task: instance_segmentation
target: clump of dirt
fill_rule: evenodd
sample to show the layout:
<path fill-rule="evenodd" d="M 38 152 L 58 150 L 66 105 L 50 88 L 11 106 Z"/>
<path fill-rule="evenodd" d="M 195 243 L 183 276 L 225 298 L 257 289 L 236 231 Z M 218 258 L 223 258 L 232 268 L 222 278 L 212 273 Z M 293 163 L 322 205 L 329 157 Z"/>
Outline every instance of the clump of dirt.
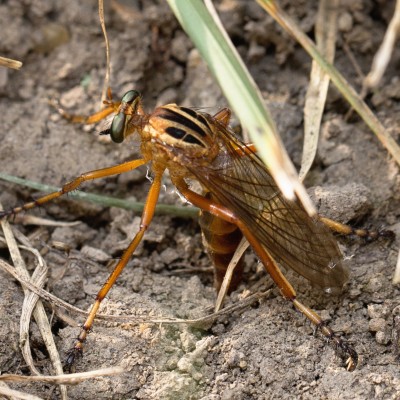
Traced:
<path fill-rule="evenodd" d="M 347 105 L 333 88 L 328 101 L 317 160 L 307 181 L 323 214 L 356 226 L 393 229 L 397 234 L 395 241 L 379 240 L 371 243 L 358 239 L 338 239 L 351 269 L 351 278 L 341 296 L 326 295 L 293 273 L 288 275 L 302 302 L 316 310 L 337 331 L 341 331 L 360 353 L 360 366 L 352 373 L 347 372 L 332 348 L 313 334 L 312 326 L 273 289 L 268 298 L 219 319 L 209 329 L 178 324 L 134 324 L 96 323 L 78 367 L 79 372 L 107 366 L 123 365 L 125 374 L 91 380 L 69 388 L 69 398 L 208 399 L 324 398 L 329 399 L 396 398 L 400 396 L 397 352 L 399 329 L 399 288 L 391 283 L 400 237 L 400 199 L 398 167 L 366 126 L 355 116 L 346 121 Z M 59 99 L 62 106 L 82 115 L 97 110 L 105 71 L 104 45 L 97 13 L 97 1 L 32 1 L 0 4 L 0 24 L 3 28 L 0 54 L 25 62 L 21 72 L 0 69 L 0 101 L 2 112 L 0 167 L 1 172 L 56 186 L 85 171 L 105 167 L 139 157 L 135 144 L 118 145 L 102 141 L 97 134 L 103 127 L 83 127 L 65 122 L 49 104 L 49 99 Z M 105 11 L 111 49 L 112 69 L 111 86 L 116 97 L 133 88 L 142 92 L 145 109 L 171 102 L 193 107 L 220 108 L 227 104 L 197 52 L 164 2 L 151 1 L 128 4 L 113 2 Z M 208 258 L 202 247 L 200 231 L 195 221 L 169 216 L 155 217 L 146 238 L 102 306 L 102 312 L 112 315 L 134 314 L 196 319 L 214 306 L 215 298 Z M 81 225 L 65 228 L 17 227 L 35 239 L 34 246 L 45 251 L 50 271 L 49 286 L 55 295 L 85 310 L 109 274 L 109 261 L 119 256 L 138 227 L 139 214 L 63 198 L 31 213 L 60 221 L 81 220 Z M 310 67 L 309 57 L 255 3 L 241 0 L 218 1 L 222 20 L 271 107 L 290 154 L 297 163 L 300 158 L 302 138 L 302 111 Z M 343 47 L 349 48 L 362 71 L 367 72 L 392 14 L 377 1 L 359 0 L 340 9 L 339 38 L 336 65 L 357 88 L 361 81 Z M 0 370 L 4 373 L 28 373 L 19 349 L 17 335 L 22 298 L 21 288 L 1 271 L 0 310 Z M 380 90 L 367 99 L 386 127 L 398 137 L 399 115 L 398 70 L 400 51 L 396 49 Z M 83 190 L 144 201 L 149 187 L 145 167 L 137 172 L 86 184 Z M 246 255 L 248 273 L 238 290 L 227 299 L 227 306 L 238 300 L 247 289 L 269 287 L 269 279 L 260 269 L 253 254 Z M 312 36 L 316 11 L 314 1 L 284 1 L 282 6 L 300 21 L 303 29 Z M 0 200 L 6 208 L 30 200 L 33 192 L 1 181 Z M 60 352 L 68 351 L 78 330 L 57 319 L 53 328 Z M 42 373 L 52 373 L 44 345 L 32 322 L 33 354 Z M 14 388 L 47 398 L 59 398 L 59 392 L 43 384 L 30 385 L 12 384 Z M 180 201 L 166 176 L 160 202 L 174 204 Z M 71 247 L 70 258 L 45 246 L 55 240 Z M 8 258 L 7 250 L 2 246 L 0 256 Z"/>

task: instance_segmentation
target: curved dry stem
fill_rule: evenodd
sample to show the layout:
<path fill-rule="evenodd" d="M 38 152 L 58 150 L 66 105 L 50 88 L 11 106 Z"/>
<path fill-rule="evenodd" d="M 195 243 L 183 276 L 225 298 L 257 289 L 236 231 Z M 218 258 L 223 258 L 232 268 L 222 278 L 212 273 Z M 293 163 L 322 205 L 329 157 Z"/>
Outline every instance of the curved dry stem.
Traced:
<path fill-rule="evenodd" d="M 59 374 L 63 374 L 61 360 L 53 339 L 50 324 L 43 306 L 38 295 L 24 288 L 24 292 L 25 296 L 21 315 L 20 330 L 20 345 L 23 356 L 33 374 L 40 375 L 40 373 L 35 366 L 30 348 L 29 337 L 29 328 L 32 312 L 40 331 L 51 359 L 55 371 Z M 32 247 L 27 239 L 22 234 L 17 233 L 19 240 L 22 241 L 25 247 L 37 257 L 38 264 L 31 278 L 25 264 L 19 251 L 17 244 L 10 226 L 6 220 L 2 220 L 1 225 L 3 229 L 6 241 L 17 272 L 36 287 L 43 287 L 47 278 L 47 266 L 37 250 Z M 61 385 L 60 390 L 63 399 L 67 398 L 66 387 Z"/>

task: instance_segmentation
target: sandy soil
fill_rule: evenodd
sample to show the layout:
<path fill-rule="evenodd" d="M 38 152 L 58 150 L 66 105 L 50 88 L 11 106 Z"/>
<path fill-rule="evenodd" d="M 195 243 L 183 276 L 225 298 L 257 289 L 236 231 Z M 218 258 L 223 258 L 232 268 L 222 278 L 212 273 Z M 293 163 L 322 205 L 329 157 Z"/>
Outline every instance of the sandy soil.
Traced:
<path fill-rule="evenodd" d="M 306 184 L 315 195 L 322 214 L 359 227 L 385 227 L 398 233 L 394 242 L 379 240 L 370 244 L 358 239 L 338 239 L 345 255 L 350 258 L 351 279 L 340 296 L 326 295 L 292 273 L 288 274 L 302 301 L 316 310 L 354 345 L 360 356 L 359 368 L 349 374 L 331 347 L 313 333 L 311 325 L 285 301 L 274 287 L 267 299 L 217 320 L 208 330 L 180 325 L 96 324 L 77 370 L 82 371 L 121 364 L 126 370 L 122 375 L 91 380 L 69 388 L 70 399 L 268 399 L 272 398 L 335 399 L 400 399 L 399 361 L 394 344 L 399 328 L 399 288 L 391 284 L 400 238 L 400 199 L 398 167 L 366 126 L 354 115 L 346 121 L 348 106 L 334 88 L 329 93 L 318 157 Z M 56 186 L 82 172 L 137 158 L 133 145 L 116 145 L 99 140 L 100 127 L 84 127 L 67 123 L 47 104 L 50 98 L 60 99 L 62 105 L 74 112 L 86 114 L 98 109 L 105 68 L 104 48 L 95 1 L 55 2 L 48 0 L 24 2 L 4 1 L 0 6 L 1 41 L 0 54 L 24 61 L 24 68 L 18 72 L 0 69 L 0 106 L 2 111 L 0 163 L 1 172 Z M 124 13 L 115 7 L 107 7 L 107 20 L 113 69 L 111 84 L 116 97 L 133 88 L 142 92 L 146 109 L 170 102 L 213 110 L 227 105 L 197 53 L 166 6 L 155 1 L 146 2 L 134 1 Z M 137 255 L 133 258 L 104 303 L 103 312 L 115 315 L 136 313 L 185 318 L 201 317 L 216 301 L 210 272 L 194 272 L 209 265 L 196 221 L 167 216 L 156 217 Z M 17 227 L 34 239 L 35 247 L 44 251 L 50 270 L 48 287 L 55 295 L 86 310 L 109 272 L 108 261 L 119 256 L 138 225 L 138 214 L 118 209 L 110 209 L 65 198 L 31 213 L 59 221 L 82 221 L 77 227 L 44 228 L 35 226 Z M 272 109 L 288 149 L 296 164 L 300 159 L 302 139 L 302 110 L 310 65 L 308 57 L 254 2 L 234 0 L 221 3 L 222 19 Z M 342 8 L 336 65 L 358 89 L 361 81 L 342 44 L 348 46 L 363 73 L 367 73 L 393 10 L 394 2 L 360 0 Z M 0 372 L 29 374 L 18 346 L 18 325 L 23 296 L 18 283 L 1 271 L 0 288 Z M 400 53 L 398 46 L 380 89 L 366 99 L 386 127 L 399 139 Z M 138 172 L 84 185 L 85 191 L 144 201 L 149 184 L 145 167 Z M 248 252 L 246 276 L 240 288 L 229 297 L 227 305 L 237 303 L 245 290 L 263 290 L 271 285 L 252 252 Z M 315 19 L 315 1 L 285 1 L 287 11 L 301 20 L 301 27 L 311 35 Z M 38 193 L 0 181 L 0 199 L 6 208 L 29 200 Z M 53 373 L 45 347 L 34 322 L 31 326 L 31 343 L 37 367 L 45 374 Z M 55 340 L 62 354 L 70 347 L 77 330 L 56 317 L 53 322 Z M 46 398 L 59 399 L 59 390 L 47 384 L 12 385 L 16 388 Z M 181 203 L 166 177 L 161 203 Z M 61 241 L 73 249 L 74 259 L 45 246 L 53 241 Z M 8 260 L 8 251 L 2 246 L 0 255 Z"/>

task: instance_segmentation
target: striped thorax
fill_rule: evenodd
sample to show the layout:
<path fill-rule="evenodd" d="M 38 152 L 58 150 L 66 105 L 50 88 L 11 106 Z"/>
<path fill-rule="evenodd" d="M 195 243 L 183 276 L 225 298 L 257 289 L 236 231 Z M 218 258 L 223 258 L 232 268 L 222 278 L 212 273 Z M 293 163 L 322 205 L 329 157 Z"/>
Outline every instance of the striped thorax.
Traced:
<path fill-rule="evenodd" d="M 151 115 L 147 124 L 144 129 L 151 137 L 151 141 L 169 152 L 180 159 L 195 159 L 202 158 L 209 161 L 216 157 L 218 153 L 218 146 L 216 142 L 216 138 L 215 127 L 208 117 L 191 109 L 184 107 L 180 107 L 175 104 L 171 104 L 157 108 Z"/>

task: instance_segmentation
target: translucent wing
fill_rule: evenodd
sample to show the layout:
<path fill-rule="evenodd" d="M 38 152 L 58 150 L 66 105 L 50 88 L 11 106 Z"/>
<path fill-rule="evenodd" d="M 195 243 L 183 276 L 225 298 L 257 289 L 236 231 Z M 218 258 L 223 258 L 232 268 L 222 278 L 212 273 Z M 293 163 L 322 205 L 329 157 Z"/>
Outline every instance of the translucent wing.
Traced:
<path fill-rule="evenodd" d="M 208 165 L 192 165 L 187 167 L 191 172 L 214 196 L 220 204 L 233 211 L 238 218 L 247 226 L 278 263 L 295 271 L 312 282 L 324 288 L 342 287 L 348 277 L 348 270 L 343 264 L 343 257 L 333 236 L 326 226 L 321 223 L 317 218 L 311 219 L 298 201 L 290 201 L 284 198 L 265 166 L 256 154 L 248 150 L 244 152 L 239 150 L 244 144 L 234 137 L 232 133 L 216 120 L 207 114 L 203 114 L 216 129 L 216 139 L 219 143 L 220 149 L 219 155 Z"/>

